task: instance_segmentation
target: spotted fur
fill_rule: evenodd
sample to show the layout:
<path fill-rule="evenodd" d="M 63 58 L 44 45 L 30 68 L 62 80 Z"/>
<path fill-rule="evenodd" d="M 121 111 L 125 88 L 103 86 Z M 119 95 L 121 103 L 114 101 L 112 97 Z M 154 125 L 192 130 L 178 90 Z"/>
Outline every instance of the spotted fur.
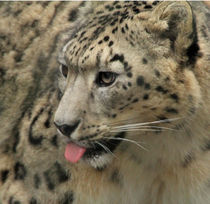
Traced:
<path fill-rule="evenodd" d="M 85 2 L 3 2 L 0 7 L 0 91 L 0 203 L 25 204 L 59 203 L 68 204 L 95 203 L 99 204 L 116 203 L 175 204 L 179 203 L 206 204 L 210 203 L 210 158 L 210 108 L 209 104 L 210 96 L 210 51 L 209 47 L 210 35 L 210 10 L 202 3 L 143 1 L 141 2 Z M 68 163 L 63 156 L 67 140 L 72 140 L 88 148 L 82 160 L 75 164 Z M 99 86 L 98 73 L 108 71 L 117 73 L 115 81 L 109 86 Z M 63 125 L 60 133 L 57 132 L 54 121 L 58 128 Z M 68 76 L 61 70 L 67 67 Z"/>

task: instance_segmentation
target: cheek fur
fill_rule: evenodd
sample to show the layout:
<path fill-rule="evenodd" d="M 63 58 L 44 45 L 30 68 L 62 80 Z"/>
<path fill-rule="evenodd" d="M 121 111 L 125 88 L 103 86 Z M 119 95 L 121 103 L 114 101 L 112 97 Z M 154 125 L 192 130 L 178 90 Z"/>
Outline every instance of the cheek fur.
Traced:
<path fill-rule="evenodd" d="M 61 92 L 64 93 L 65 89 L 67 85 L 67 81 L 63 76 L 59 76 L 58 82 L 58 86 Z"/>

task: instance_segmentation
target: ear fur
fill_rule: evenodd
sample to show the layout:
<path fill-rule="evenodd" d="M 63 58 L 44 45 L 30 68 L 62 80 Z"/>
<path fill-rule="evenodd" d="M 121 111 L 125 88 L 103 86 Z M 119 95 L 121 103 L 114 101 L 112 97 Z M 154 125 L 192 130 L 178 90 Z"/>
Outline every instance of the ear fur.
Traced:
<path fill-rule="evenodd" d="M 175 56 L 178 57 L 179 62 L 186 65 L 195 63 L 195 59 L 197 55 L 199 48 L 197 44 L 197 38 L 196 27 L 191 7 L 188 2 L 178 1 L 176 2 L 163 2 L 158 5 L 151 14 L 140 14 L 139 18 L 143 19 L 148 18 L 148 23 L 146 26 L 149 32 L 157 34 L 162 38 L 168 38 L 171 42 L 171 47 L 174 52 Z"/>

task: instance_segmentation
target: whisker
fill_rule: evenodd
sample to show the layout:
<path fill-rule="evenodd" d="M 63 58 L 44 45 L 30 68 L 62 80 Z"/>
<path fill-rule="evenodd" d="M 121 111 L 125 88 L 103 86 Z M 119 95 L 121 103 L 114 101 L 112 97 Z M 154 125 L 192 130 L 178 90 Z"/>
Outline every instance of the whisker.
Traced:
<path fill-rule="evenodd" d="M 146 129 L 149 128 L 154 129 L 165 130 L 169 130 L 176 131 L 175 129 L 159 126 L 142 126 L 140 123 L 139 127 L 135 124 L 133 125 L 135 126 L 131 126 L 130 124 L 130 126 L 126 126 L 126 124 L 124 127 L 120 127 L 120 129 L 132 129 L 132 128 L 136 129 L 134 128 L 141 128 L 141 127 L 145 129 L 146 127 Z M 119 129 L 118 127 L 113 127 L 113 131 L 115 129 Z"/>
<path fill-rule="evenodd" d="M 160 130 L 156 129 L 158 130 L 150 129 L 146 129 L 136 128 L 134 129 L 121 129 L 111 130 L 110 132 L 114 133 L 121 132 L 126 132 L 139 131 L 154 132 L 160 131 L 158 132 L 162 131 Z M 163 131 L 165 131 L 164 129 Z"/>
<path fill-rule="evenodd" d="M 137 142 L 136 141 L 125 138 L 110 137 L 105 137 L 105 138 L 115 140 L 120 140 L 130 142 L 137 145 L 137 146 L 146 151 L 150 151 L 149 150 Z"/>
<path fill-rule="evenodd" d="M 132 120 L 139 119 L 139 117 L 135 117 L 131 119 L 129 119 L 119 120 L 112 123 L 112 125 L 115 124 L 119 124 L 123 122 L 131 121 Z"/>
<path fill-rule="evenodd" d="M 129 124 L 118 126 L 112 127 L 115 128 L 121 128 L 122 126 L 122 128 L 126 126 L 126 127 L 133 126 L 140 126 L 152 124 L 164 123 L 174 121 L 179 119 L 181 118 L 173 118 L 171 119 L 167 119 L 155 121 L 150 122 L 138 123 Z"/>
<path fill-rule="evenodd" d="M 99 145 L 103 148 L 104 148 L 104 150 L 108 153 L 113 154 L 111 155 L 115 157 L 116 158 L 117 158 L 115 154 L 112 152 L 111 151 L 109 148 L 97 141 L 94 142 Z"/>

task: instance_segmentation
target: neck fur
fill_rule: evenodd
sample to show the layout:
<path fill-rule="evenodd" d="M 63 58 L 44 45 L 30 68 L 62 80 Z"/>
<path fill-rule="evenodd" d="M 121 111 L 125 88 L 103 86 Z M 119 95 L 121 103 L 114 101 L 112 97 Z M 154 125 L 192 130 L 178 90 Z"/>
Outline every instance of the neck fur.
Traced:
<path fill-rule="evenodd" d="M 207 126 L 208 125 L 205 118 L 207 118 L 206 113 L 199 112 L 193 116 L 186 119 L 180 124 L 175 126 L 174 130 L 170 130 L 159 132 L 142 132 L 135 135 L 129 133 L 127 137 L 132 140 L 136 141 L 144 147 L 145 149 L 139 147 L 133 144 L 129 146 L 129 150 L 131 153 L 133 155 L 141 161 L 144 166 L 151 167 L 159 168 L 162 166 L 164 169 L 167 165 L 168 167 L 181 166 L 185 167 L 189 163 L 195 158 L 197 154 L 201 154 L 202 150 L 205 145 L 205 142 L 208 138 L 210 133 L 209 132 Z"/>

